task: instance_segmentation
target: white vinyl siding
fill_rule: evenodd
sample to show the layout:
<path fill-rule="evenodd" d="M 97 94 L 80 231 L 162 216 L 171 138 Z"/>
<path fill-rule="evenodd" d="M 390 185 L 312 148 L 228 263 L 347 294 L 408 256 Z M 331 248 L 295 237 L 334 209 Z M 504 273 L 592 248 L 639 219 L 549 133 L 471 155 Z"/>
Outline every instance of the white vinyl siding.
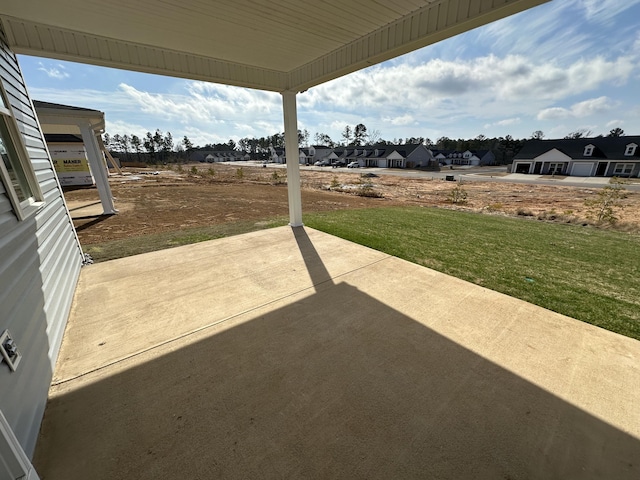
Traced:
<path fill-rule="evenodd" d="M 44 140 L 15 55 L 8 48 L 0 24 L 0 82 L 5 92 L 15 135 L 24 147 L 21 165 L 32 171 L 36 184 L 31 193 L 39 191 L 44 205 L 37 211 L 21 219 L 17 216 L 12 196 L 13 184 L 7 186 L 5 178 L 0 183 L 0 298 L 0 332 L 8 329 L 23 356 L 16 371 L 12 373 L 6 365 L 0 363 L 0 408 L 17 439 L 28 457 L 33 453 L 57 356 L 82 262 L 82 255 Z"/>

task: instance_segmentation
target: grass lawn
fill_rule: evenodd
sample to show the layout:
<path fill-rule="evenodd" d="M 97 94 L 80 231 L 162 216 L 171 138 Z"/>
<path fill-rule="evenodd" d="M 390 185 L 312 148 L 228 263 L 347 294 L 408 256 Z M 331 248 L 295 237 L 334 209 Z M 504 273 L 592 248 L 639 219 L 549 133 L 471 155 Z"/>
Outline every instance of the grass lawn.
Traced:
<path fill-rule="evenodd" d="M 402 208 L 352 210 L 307 214 L 304 218 L 305 225 L 506 294 L 563 314 L 633 338 L 640 339 L 640 236 L 626 233 L 580 226 L 546 223 L 529 219 L 508 218 L 431 208 Z"/>
<path fill-rule="evenodd" d="M 304 214 L 305 225 L 535 304 L 566 315 L 636 339 L 640 339 L 640 236 L 616 231 L 562 224 L 545 223 L 531 219 L 509 218 L 433 208 L 399 208 L 349 210 Z M 124 239 L 85 247 L 85 251 L 98 262 L 287 224 L 286 217 L 263 222 L 238 222 Z"/>

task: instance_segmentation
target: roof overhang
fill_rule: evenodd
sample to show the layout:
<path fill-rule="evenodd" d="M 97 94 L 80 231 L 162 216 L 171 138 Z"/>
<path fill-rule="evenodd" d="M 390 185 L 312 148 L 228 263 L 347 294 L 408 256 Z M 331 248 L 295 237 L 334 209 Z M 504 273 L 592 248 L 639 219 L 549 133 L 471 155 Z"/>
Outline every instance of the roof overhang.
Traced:
<path fill-rule="evenodd" d="M 68 134 L 79 135 L 83 134 L 80 127 L 90 125 L 93 130 L 96 134 L 104 133 L 105 125 L 104 113 L 100 111 L 45 102 L 34 101 L 34 105 L 42 130 L 44 134 Z"/>
<path fill-rule="evenodd" d="M 398 56 L 543 3 L 550 0 L 396 0 L 389 2 L 370 0 L 260 0 L 254 1 L 222 0 L 207 2 L 199 0 L 113 0 L 4 0 L 0 8 L 0 17 L 9 46 L 17 53 L 137 71 L 281 92 L 290 91 L 299 92 L 327 81 Z"/>

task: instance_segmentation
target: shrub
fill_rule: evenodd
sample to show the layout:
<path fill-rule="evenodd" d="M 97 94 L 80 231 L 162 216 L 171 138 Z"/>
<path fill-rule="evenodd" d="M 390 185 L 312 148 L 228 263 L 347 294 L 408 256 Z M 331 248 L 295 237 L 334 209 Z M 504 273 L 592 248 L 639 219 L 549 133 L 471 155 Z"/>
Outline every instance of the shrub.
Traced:
<path fill-rule="evenodd" d="M 593 220 L 598 224 L 606 223 L 613 224 L 619 220 L 618 211 L 624 208 L 621 201 L 627 197 L 626 190 L 623 185 L 623 182 L 616 178 L 612 178 L 611 185 L 604 186 L 596 195 L 595 198 L 586 199 L 584 203 L 589 209 L 586 217 Z"/>
<path fill-rule="evenodd" d="M 361 183 L 356 191 L 356 195 L 364 197 L 380 198 L 384 196 L 379 192 L 375 191 L 373 186 L 370 182 Z"/>
<path fill-rule="evenodd" d="M 271 175 L 271 179 L 274 185 L 279 185 L 285 183 L 284 180 L 285 177 L 281 176 L 276 169 L 275 169 Z"/>
<path fill-rule="evenodd" d="M 466 191 L 463 187 L 460 181 L 450 192 L 448 196 L 449 201 L 454 204 L 463 204 L 467 202 L 468 195 Z"/>
<path fill-rule="evenodd" d="M 241 167 L 236 170 L 236 177 L 239 179 L 243 179 L 244 177 L 244 172 L 242 167 Z"/>
<path fill-rule="evenodd" d="M 519 216 L 532 216 L 534 215 L 532 211 L 523 207 L 518 207 L 517 211 L 516 209 L 516 214 Z"/>

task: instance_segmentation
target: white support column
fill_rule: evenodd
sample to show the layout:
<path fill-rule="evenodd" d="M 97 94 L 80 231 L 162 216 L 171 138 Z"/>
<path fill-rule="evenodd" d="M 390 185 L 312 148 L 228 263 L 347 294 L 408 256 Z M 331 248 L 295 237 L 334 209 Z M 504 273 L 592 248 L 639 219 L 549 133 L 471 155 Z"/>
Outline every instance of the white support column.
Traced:
<path fill-rule="evenodd" d="M 103 214 L 108 215 L 115 214 L 118 212 L 114 207 L 113 198 L 108 179 L 108 172 L 105 164 L 103 160 L 102 153 L 95 135 L 92 125 L 88 124 L 79 125 L 81 132 L 91 170 L 95 180 L 101 202 L 103 209 Z"/>
<path fill-rule="evenodd" d="M 297 117 L 296 96 L 296 92 L 282 92 L 285 135 L 285 149 L 287 168 L 287 174 L 288 196 L 290 220 L 290 226 L 296 227 L 303 225 L 302 220 L 302 209 L 299 160 L 298 138 Z"/>

